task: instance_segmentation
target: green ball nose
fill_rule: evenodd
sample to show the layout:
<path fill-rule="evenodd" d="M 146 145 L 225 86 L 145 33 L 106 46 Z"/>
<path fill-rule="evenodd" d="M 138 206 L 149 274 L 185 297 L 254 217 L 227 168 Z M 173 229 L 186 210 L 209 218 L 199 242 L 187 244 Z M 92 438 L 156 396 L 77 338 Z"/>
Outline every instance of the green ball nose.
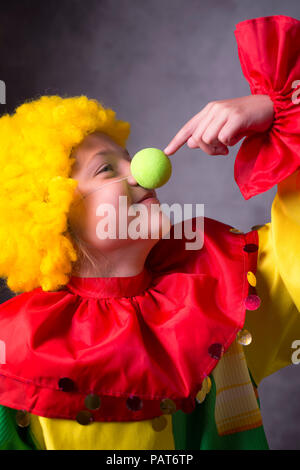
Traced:
<path fill-rule="evenodd" d="M 137 152 L 131 160 L 131 172 L 134 177 L 140 186 L 148 189 L 152 189 L 160 187 L 168 181 L 172 173 L 172 166 L 170 160 L 164 152 L 159 149 L 153 148 L 146 148 Z"/>

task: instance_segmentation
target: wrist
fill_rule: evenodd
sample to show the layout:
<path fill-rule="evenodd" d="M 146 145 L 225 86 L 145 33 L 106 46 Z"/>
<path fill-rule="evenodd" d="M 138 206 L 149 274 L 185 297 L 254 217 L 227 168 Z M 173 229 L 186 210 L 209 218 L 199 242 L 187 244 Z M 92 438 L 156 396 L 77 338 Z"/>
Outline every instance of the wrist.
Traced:
<path fill-rule="evenodd" d="M 272 125 L 275 115 L 275 110 L 273 101 L 271 97 L 267 94 L 256 94 L 252 95 L 253 111 L 254 116 L 252 124 L 249 128 L 253 131 L 260 132 L 264 132 L 268 130 Z"/>

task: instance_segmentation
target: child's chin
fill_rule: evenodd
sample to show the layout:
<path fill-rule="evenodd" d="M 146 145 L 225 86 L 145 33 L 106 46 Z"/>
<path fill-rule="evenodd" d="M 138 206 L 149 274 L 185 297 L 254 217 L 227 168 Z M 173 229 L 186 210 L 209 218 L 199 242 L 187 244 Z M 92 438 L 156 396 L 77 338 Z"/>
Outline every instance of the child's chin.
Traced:
<path fill-rule="evenodd" d="M 153 219 L 153 218 L 149 217 L 148 232 L 147 234 L 150 241 L 151 239 L 154 243 L 165 236 L 170 232 L 171 224 L 170 218 L 164 213 L 161 211 L 158 218 Z"/>

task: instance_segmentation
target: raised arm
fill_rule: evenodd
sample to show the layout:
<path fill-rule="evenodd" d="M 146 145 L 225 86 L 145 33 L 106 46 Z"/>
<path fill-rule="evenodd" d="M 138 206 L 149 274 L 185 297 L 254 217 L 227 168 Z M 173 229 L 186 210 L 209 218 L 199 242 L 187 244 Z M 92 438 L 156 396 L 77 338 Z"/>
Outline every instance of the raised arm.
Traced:
<path fill-rule="evenodd" d="M 252 334 L 253 342 L 244 349 L 250 370 L 257 385 L 266 376 L 291 363 L 293 351 L 292 346 L 300 337 L 300 169 L 300 21 L 283 15 L 278 15 L 247 20 L 237 24 L 235 33 L 242 70 L 250 86 L 251 95 L 230 100 L 222 100 L 209 103 L 180 129 L 164 150 L 170 156 L 186 143 L 191 148 L 199 148 L 210 155 L 228 154 L 228 146 L 234 145 L 245 136 L 235 160 L 235 179 L 244 198 L 248 199 L 278 184 L 278 191 L 272 206 L 271 222 L 258 229 L 259 247 L 257 256 L 256 291 L 261 298 L 261 306 L 256 310 L 247 312 L 245 326 Z"/>
<path fill-rule="evenodd" d="M 300 105 L 297 97 L 300 93 L 300 21 L 289 17 L 279 15 L 244 21 L 238 24 L 235 32 L 242 69 L 253 94 L 259 93 L 268 94 L 273 101 L 275 114 L 272 126 L 266 132 L 246 137 L 240 148 L 235 161 L 235 178 L 243 196 L 247 199 L 271 188 L 276 184 L 278 190 L 272 205 L 271 214 L 271 221 L 258 229 L 259 243 L 256 278 L 257 284 L 255 288 L 261 299 L 261 305 L 256 311 L 247 311 L 245 326 L 252 334 L 252 343 L 244 349 L 249 368 L 257 384 L 265 377 L 286 366 L 292 364 L 293 346 L 294 342 L 300 339 L 300 172 Z"/>
<path fill-rule="evenodd" d="M 236 25 L 235 35 L 238 47 L 238 52 L 243 73 L 248 82 L 252 95 L 261 94 L 268 95 L 273 102 L 274 108 L 274 117 L 272 125 L 266 132 L 254 134 L 244 140 L 239 150 L 235 163 L 235 178 L 243 196 L 247 199 L 268 189 L 282 181 L 295 171 L 300 165 L 300 55 L 300 21 L 293 18 L 281 15 L 258 18 L 241 22 Z"/>

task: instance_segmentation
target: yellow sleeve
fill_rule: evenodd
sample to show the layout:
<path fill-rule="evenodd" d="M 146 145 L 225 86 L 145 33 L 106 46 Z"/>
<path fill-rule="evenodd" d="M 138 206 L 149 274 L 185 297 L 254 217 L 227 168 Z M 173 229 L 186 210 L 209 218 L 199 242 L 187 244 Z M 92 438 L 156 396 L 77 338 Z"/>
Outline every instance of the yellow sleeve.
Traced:
<path fill-rule="evenodd" d="M 259 245 L 256 277 L 257 281 L 256 290 L 261 299 L 261 306 L 256 310 L 246 312 L 245 328 L 252 334 L 252 343 L 245 348 L 245 354 L 249 368 L 254 380 L 258 385 L 263 378 L 292 363 L 292 355 L 294 351 L 291 344 L 296 340 L 300 340 L 300 202 L 300 170 L 298 170 L 277 185 L 277 193 L 272 204 L 270 222 L 258 229 Z"/>

